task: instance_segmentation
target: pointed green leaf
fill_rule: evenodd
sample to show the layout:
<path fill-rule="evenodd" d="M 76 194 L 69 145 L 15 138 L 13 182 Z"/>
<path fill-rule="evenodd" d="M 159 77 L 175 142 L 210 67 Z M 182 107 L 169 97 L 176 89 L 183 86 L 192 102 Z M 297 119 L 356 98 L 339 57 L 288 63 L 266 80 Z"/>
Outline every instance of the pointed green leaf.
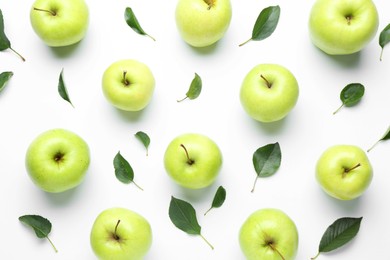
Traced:
<path fill-rule="evenodd" d="M 252 191 L 253 193 L 258 177 L 268 177 L 276 173 L 280 166 L 281 162 L 281 151 L 280 146 L 278 142 L 273 144 L 269 144 L 259 148 L 254 152 L 252 160 L 255 170 L 257 174 L 255 182 Z"/>
<path fill-rule="evenodd" d="M 270 6 L 268 7 L 263 9 L 260 13 L 257 19 L 253 29 L 252 32 L 252 38 L 243 43 L 238 46 L 241 46 L 252 40 L 257 41 L 263 40 L 269 37 L 275 30 L 278 24 L 279 19 L 281 10 L 279 6 Z"/>
<path fill-rule="evenodd" d="M 382 49 L 381 48 L 380 60 L 382 60 L 383 48 L 384 50 L 385 45 L 389 43 L 390 41 L 390 24 L 388 24 L 381 32 L 379 38 L 379 44 Z"/>
<path fill-rule="evenodd" d="M 52 242 L 49 238 L 48 236 L 51 231 L 52 226 L 51 222 L 47 219 L 41 216 L 37 215 L 24 215 L 19 217 L 19 221 L 34 229 L 33 230 L 38 238 L 46 238 L 51 244 L 54 250 L 57 252 L 57 250 Z"/>
<path fill-rule="evenodd" d="M 71 101 L 70 100 L 67 90 L 66 86 L 65 85 L 63 77 L 63 73 L 64 69 L 62 69 L 59 77 L 58 90 L 59 95 L 66 101 L 68 102 L 74 107 Z"/>
<path fill-rule="evenodd" d="M 218 208 L 222 206 L 226 198 L 226 191 L 223 186 L 219 186 L 219 187 L 216 192 L 216 193 L 212 202 L 212 204 L 209 210 L 208 210 L 203 214 L 205 215 L 213 208 Z"/>
<path fill-rule="evenodd" d="M 11 79 L 13 75 L 13 72 L 2 72 L 0 75 L 0 92 L 4 89 L 6 85 L 10 78 Z"/>
<path fill-rule="evenodd" d="M 373 144 L 375 145 L 370 146 L 372 147 L 368 149 L 367 152 L 370 152 L 378 143 L 382 141 L 389 140 L 390 138 L 390 127 L 388 127 L 386 131 L 382 137 L 375 143 Z"/>
<path fill-rule="evenodd" d="M 133 182 L 138 188 L 142 190 L 142 188 L 135 183 L 133 179 L 134 179 L 134 174 L 133 170 L 131 166 L 125 158 L 118 152 L 114 158 L 113 163 L 115 171 L 116 178 L 123 183 L 127 184 Z"/>
<path fill-rule="evenodd" d="M 141 35 L 144 35 L 149 37 L 153 40 L 155 41 L 155 39 L 144 31 L 140 25 L 133 11 L 130 7 L 128 7 L 125 9 L 125 13 L 124 15 L 126 23 L 137 33 Z"/>
<path fill-rule="evenodd" d="M 146 150 L 148 156 L 148 148 L 150 144 L 150 140 L 149 136 L 145 133 L 141 131 L 138 131 L 135 135 L 135 137 L 141 141 L 145 147 L 146 149 Z"/>
<path fill-rule="evenodd" d="M 188 98 L 191 100 L 195 99 L 200 95 L 202 88 L 202 81 L 200 77 L 196 72 L 195 75 L 186 94 L 186 97 L 180 100 L 177 101 L 180 102 Z"/>
<path fill-rule="evenodd" d="M 364 95 L 365 89 L 363 85 L 359 83 L 351 83 L 344 87 L 340 94 L 340 100 L 342 101 L 342 105 L 332 114 L 335 114 L 344 106 L 350 107 L 356 104 L 361 100 Z"/>
<path fill-rule="evenodd" d="M 0 51 L 2 51 L 8 49 L 9 49 L 19 56 L 24 62 L 25 60 L 25 58 L 23 57 L 11 47 L 11 44 L 5 33 L 4 26 L 4 22 L 3 15 L 1 9 L 0 10 Z"/>

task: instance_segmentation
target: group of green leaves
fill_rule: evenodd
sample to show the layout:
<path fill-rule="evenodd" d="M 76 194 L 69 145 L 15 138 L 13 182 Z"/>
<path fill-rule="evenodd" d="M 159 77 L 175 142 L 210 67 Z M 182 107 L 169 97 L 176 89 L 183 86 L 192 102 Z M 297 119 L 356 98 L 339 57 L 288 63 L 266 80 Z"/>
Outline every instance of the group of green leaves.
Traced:
<path fill-rule="evenodd" d="M 175 226 L 186 233 L 192 235 L 197 235 L 201 237 L 212 249 L 214 249 L 213 245 L 202 235 L 201 231 L 201 227 L 198 222 L 196 212 L 194 208 L 189 202 L 176 198 L 172 196 L 171 199 L 169 209 L 169 215 L 170 219 Z M 222 206 L 226 198 L 226 191 L 223 186 L 219 186 L 214 196 L 211 206 L 204 214 L 205 215 L 213 208 L 218 208 Z"/>

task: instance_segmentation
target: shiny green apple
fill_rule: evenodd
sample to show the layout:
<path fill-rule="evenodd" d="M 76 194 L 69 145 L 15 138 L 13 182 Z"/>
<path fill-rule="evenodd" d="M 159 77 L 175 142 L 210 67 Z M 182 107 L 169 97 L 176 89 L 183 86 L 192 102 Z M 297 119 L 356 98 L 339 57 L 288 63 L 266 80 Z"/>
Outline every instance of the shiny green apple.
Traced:
<path fill-rule="evenodd" d="M 291 72 L 283 66 L 275 64 L 261 64 L 256 66 L 247 74 L 242 83 L 240 93 L 240 98 L 242 106 L 249 116 L 258 121 L 263 122 L 273 122 L 283 119 L 294 107 L 298 99 L 299 93 L 299 88 L 297 80 Z"/>
<path fill-rule="evenodd" d="M 37 35 L 49 46 L 54 47 L 59 47 L 71 45 L 76 43 L 83 39 L 88 29 L 89 17 L 89 12 L 87 4 L 84 0 L 36 0 L 33 4 L 30 11 L 30 20 L 32 27 Z"/>
<path fill-rule="evenodd" d="M 125 208 L 109 208 L 100 213 L 95 220 L 92 227 L 90 235 L 90 243 L 94 253 L 101 260 L 139 260 L 144 259 L 152 244 L 152 230 L 148 221 L 141 215 L 135 212 Z"/>
<path fill-rule="evenodd" d="M 343 55 L 355 53 L 363 49 L 374 37 L 377 31 L 379 22 L 377 10 L 375 4 L 370 0 L 316 0 L 310 12 L 309 25 L 309 31 L 312 43 L 327 54 L 336 55 Z"/>
<path fill-rule="evenodd" d="M 38 187 L 47 192 L 56 193 L 62 192 L 73 188 L 79 185 L 85 177 L 90 161 L 89 148 L 87 144 L 81 137 L 70 131 L 63 129 L 53 129 L 45 132 L 36 137 L 29 146 L 26 153 L 25 162 L 27 171 L 31 179 Z"/>
<path fill-rule="evenodd" d="M 230 0 L 178 0 L 175 14 L 177 27 L 182 39 L 190 45 L 196 47 L 205 47 L 213 44 L 223 37 L 229 27 L 232 15 L 232 9 Z"/>

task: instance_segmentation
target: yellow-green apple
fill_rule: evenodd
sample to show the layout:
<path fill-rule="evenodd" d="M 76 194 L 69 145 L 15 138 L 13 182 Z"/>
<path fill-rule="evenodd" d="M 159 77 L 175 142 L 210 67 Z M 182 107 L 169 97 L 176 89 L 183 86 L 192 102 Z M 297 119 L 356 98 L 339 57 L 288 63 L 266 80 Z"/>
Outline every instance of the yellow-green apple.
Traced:
<path fill-rule="evenodd" d="M 355 53 L 364 48 L 373 38 L 376 34 L 378 27 L 378 14 L 375 4 L 370 0 L 317 0 L 312 7 L 309 20 L 309 31 L 312 42 L 320 49 L 326 53 L 332 55 L 343 55 Z"/>
<path fill-rule="evenodd" d="M 264 208 L 256 211 L 249 216 L 242 225 L 239 234 L 239 241 L 241 249 L 247 260 L 279 260 L 283 259 L 288 260 L 294 260 L 296 255 L 299 241 L 298 232 L 295 224 L 291 218 L 281 210 L 273 208 Z"/>
<path fill-rule="evenodd" d="M 373 176 L 373 169 L 365 152 L 360 148 L 354 145 L 335 145 L 325 150 L 317 162 L 316 167 L 316 179 L 324 191 L 332 197 L 342 200 L 351 200 L 361 196 L 371 183 Z"/>
<path fill-rule="evenodd" d="M 247 74 L 242 83 L 240 94 L 240 98 L 242 106 L 249 116 L 258 121 L 263 122 L 272 122 L 277 121 L 285 117 L 293 108 L 298 100 L 299 92 L 299 88 L 297 80 L 291 72 L 283 66 L 275 64 L 261 64 L 256 66 Z"/>
<path fill-rule="evenodd" d="M 103 92 L 107 100 L 114 106 L 119 109 L 127 111 L 139 111 L 145 108 L 149 103 L 153 94 L 155 86 L 155 79 L 150 69 L 144 63 L 134 60 L 129 59 L 125 60 L 120 60 L 115 62 L 108 67 L 103 74 L 102 83 Z"/>
<path fill-rule="evenodd" d="M 194 47 L 205 47 L 211 45 L 219 40 L 223 37 L 229 26 L 232 15 L 232 9 L 230 0 L 178 0 L 176 8 L 176 22 L 179 33 L 185 42 Z"/>
<path fill-rule="evenodd" d="M 79 185 L 84 178 L 90 163 L 90 157 L 89 148 L 86 142 L 78 135 L 68 130 L 62 129 L 52 129 L 42 133 L 35 138 L 29 146 L 26 153 L 25 162 L 27 171 L 32 180 L 38 187 L 47 192 L 56 193 L 62 192 L 73 188 Z"/>
<path fill-rule="evenodd" d="M 90 233 L 90 243 L 94 253 L 101 260 L 142 260 L 151 247 L 152 241 L 152 230 L 150 224 L 144 217 L 137 213 L 128 209 L 116 207 L 107 209 L 100 213 L 95 220 Z"/>
<path fill-rule="evenodd" d="M 76 43 L 83 39 L 88 29 L 89 15 L 88 6 L 84 0 L 36 0 L 33 4 L 30 11 L 30 19 L 32 27 L 37 35 L 39 36 L 46 45 L 53 47 L 58 47 L 71 45 Z"/>
<path fill-rule="evenodd" d="M 164 160 L 165 169 L 170 177 L 178 184 L 184 187 L 192 189 L 200 189 L 208 186 L 214 182 L 220 170 L 222 163 L 222 155 L 219 148 L 215 142 L 205 135 L 193 133 L 186 133 L 178 136 L 172 140 L 165 151 Z"/>

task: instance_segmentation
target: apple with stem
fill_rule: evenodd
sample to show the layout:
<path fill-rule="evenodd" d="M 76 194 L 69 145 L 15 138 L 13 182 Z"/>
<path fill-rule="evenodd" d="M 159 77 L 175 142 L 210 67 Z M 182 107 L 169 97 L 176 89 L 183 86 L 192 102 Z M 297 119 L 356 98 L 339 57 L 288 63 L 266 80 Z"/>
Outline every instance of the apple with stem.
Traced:
<path fill-rule="evenodd" d="M 61 0 L 36 0 L 33 4 L 30 13 L 30 20 L 32 27 L 37 35 L 39 36 L 46 45 L 53 47 L 59 47 L 72 45 L 82 40 L 85 36 L 88 28 L 89 18 L 89 12 L 87 4 L 84 0 L 69 0 L 65 1 Z"/>
<path fill-rule="evenodd" d="M 249 116 L 258 121 L 263 122 L 273 122 L 283 119 L 294 107 L 298 99 L 299 93 L 299 88 L 297 80 L 291 72 L 283 66 L 275 64 L 261 64 L 256 66 L 247 74 L 242 83 L 240 91 L 240 98 L 242 106 Z"/>
<path fill-rule="evenodd" d="M 361 196 L 371 183 L 373 176 L 373 170 L 366 154 L 361 148 L 353 145 L 335 145 L 324 151 L 317 162 L 316 167 L 316 179 L 324 191 L 332 197 L 342 200 L 351 200 Z"/>
<path fill-rule="evenodd" d="M 232 15 L 232 9 L 230 0 L 178 0 L 175 13 L 176 19 L 176 24 L 179 32 L 183 40 L 193 47 L 204 47 L 212 45 L 221 39 L 224 35 L 229 27 Z"/>
<path fill-rule="evenodd" d="M 106 260 L 114 259 L 117 260 L 142 260 L 151 247 L 152 241 L 152 232 L 150 224 L 144 217 L 137 213 L 128 209 L 116 207 L 117 208 L 110 208 L 103 211 L 98 215 L 93 224 L 90 235 L 90 243 L 94 253 L 99 259 Z"/>
<path fill-rule="evenodd" d="M 47 192 L 56 193 L 62 192 L 73 188 L 79 185 L 84 178 L 90 163 L 90 159 L 89 148 L 87 144 L 81 137 L 70 131 L 63 129 L 53 129 L 45 132 L 36 137 L 27 149 L 25 160 L 27 171 L 31 179 L 38 187 Z"/>
<path fill-rule="evenodd" d="M 166 150 L 164 156 L 164 162 L 165 168 L 169 176 L 178 184 L 184 187 L 192 189 L 199 189 L 204 188 L 212 184 L 218 175 L 222 164 L 222 155 L 219 148 L 215 142 L 205 135 L 193 133 L 186 133 L 178 136 L 171 141 Z"/>
<path fill-rule="evenodd" d="M 111 104 L 117 108 L 126 111 L 139 111 L 145 108 L 149 103 L 153 94 L 155 86 L 155 79 L 150 69 L 144 63 L 134 60 L 128 59 L 126 60 L 119 60 L 110 65 L 104 72 L 102 80 L 102 87 L 104 95 Z"/>
<path fill-rule="evenodd" d="M 269 208 L 264 208 L 256 211 L 249 216 L 242 225 L 239 234 L 239 242 L 242 251 L 248 260 L 290 260 L 295 259 L 298 247 L 298 232 L 295 224 L 289 216 L 279 209 Z"/>
<path fill-rule="evenodd" d="M 332 55 L 345 55 L 358 52 L 364 48 L 374 37 L 378 29 L 379 22 L 377 10 L 375 4 L 370 0 L 320 0 L 316 0 L 310 12 L 309 25 L 309 32 L 313 44 L 326 53 Z"/>

